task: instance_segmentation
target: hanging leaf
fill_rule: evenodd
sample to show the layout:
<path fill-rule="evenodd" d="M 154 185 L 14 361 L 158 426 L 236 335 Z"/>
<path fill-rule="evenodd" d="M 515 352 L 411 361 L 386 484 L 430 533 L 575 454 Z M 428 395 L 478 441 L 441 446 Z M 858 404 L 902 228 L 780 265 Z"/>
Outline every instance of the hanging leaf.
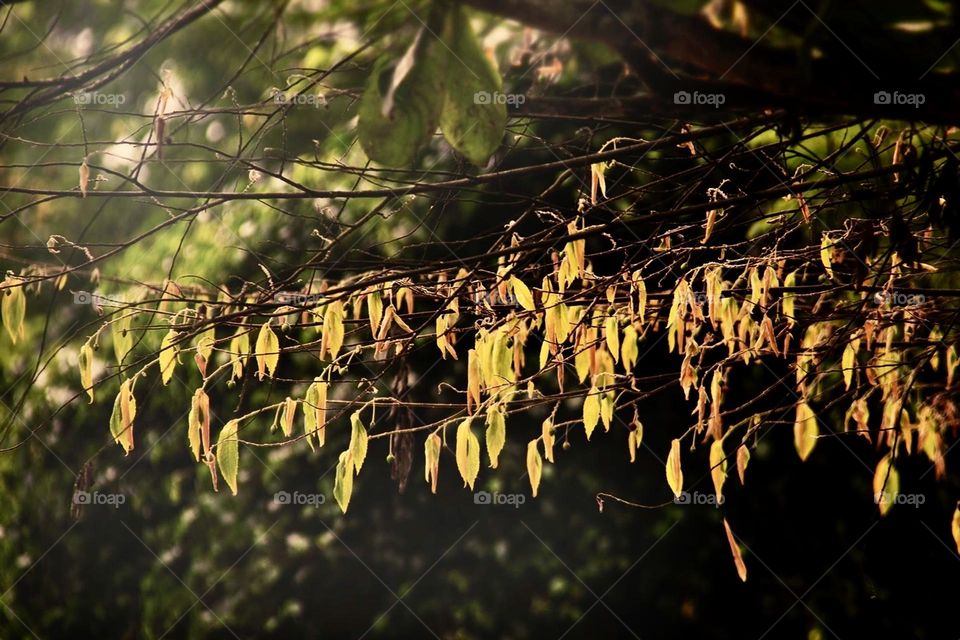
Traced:
<path fill-rule="evenodd" d="M 954 513 L 951 526 L 951 530 L 955 543 L 957 547 L 958 553 L 960 553 L 960 505 L 958 505 Z"/>
<path fill-rule="evenodd" d="M 819 434 L 819 427 L 816 416 L 810 407 L 806 402 L 800 402 L 797 407 L 796 420 L 794 428 L 794 440 L 796 450 L 803 461 L 807 459 L 816 445 Z"/>
<path fill-rule="evenodd" d="M 256 359 L 258 367 L 258 379 L 262 381 L 265 375 L 273 376 L 277 366 L 279 358 L 279 342 L 278 338 L 270 326 L 270 319 L 261 326 L 256 343 Z"/>
<path fill-rule="evenodd" d="M 438 478 L 440 453 L 442 445 L 442 440 L 438 434 L 434 433 L 427 437 L 424 448 L 425 450 L 425 480 L 430 484 L 432 493 L 436 494 Z"/>
<path fill-rule="evenodd" d="M 610 353 L 613 358 L 614 362 L 619 362 L 620 356 L 620 347 L 619 324 L 615 314 L 606 318 L 604 325 L 604 331 L 607 347 Z"/>
<path fill-rule="evenodd" d="M 118 364 L 122 364 L 123 360 L 133 347 L 133 337 L 131 332 L 132 314 L 127 314 L 111 324 L 111 331 L 114 351 Z"/>
<path fill-rule="evenodd" d="M 638 335 L 634 326 L 630 323 L 624 330 L 623 340 L 621 348 L 621 352 L 622 364 L 625 372 L 629 373 L 633 371 L 635 365 L 639 354 L 638 349 Z"/>
<path fill-rule="evenodd" d="M 583 408 L 583 421 L 586 433 L 588 442 L 600 418 L 600 395 L 598 390 L 593 386 L 584 399 Z"/>
<path fill-rule="evenodd" d="M 338 301 L 328 304 L 326 310 L 323 325 L 323 342 L 326 346 L 326 351 L 329 352 L 331 359 L 336 359 L 344 340 L 344 309 L 342 301 Z M 323 357 L 323 348 L 321 348 L 321 357 Z"/>
<path fill-rule="evenodd" d="M 177 362 L 177 355 L 179 351 L 179 347 L 177 343 L 177 333 L 171 329 L 164 337 L 161 343 L 159 357 L 159 366 L 161 374 L 161 379 L 164 386 L 168 384 L 173 375 Z"/>
<path fill-rule="evenodd" d="M 1 284 L 5 287 L 0 292 L 2 299 L 0 303 L 0 314 L 2 318 L 4 327 L 12 342 L 16 343 L 18 339 L 25 337 L 25 328 L 24 323 L 26 307 L 26 299 L 22 285 L 12 286 L 16 283 L 9 278 Z"/>
<path fill-rule="evenodd" d="M 606 199 L 606 186 L 605 175 L 606 163 L 597 163 L 591 164 L 591 204 L 596 204 L 598 188 L 604 199 Z"/>
<path fill-rule="evenodd" d="M 291 437 L 293 433 L 293 426 L 295 418 L 297 404 L 296 401 L 289 397 L 287 397 L 284 402 L 281 420 L 281 425 L 282 431 L 285 437 Z"/>
<path fill-rule="evenodd" d="M 379 327 L 383 317 L 383 304 L 381 295 L 379 290 L 374 290 L 367 294 L 366 299 L 367 310 L 369 318 L 372 336 L 376 337 Z"/>
<path fill-rule="evenodd" d="M 727 463 L 721 440 L 715 440 L 711 445 L 709 455 L 709 462 L 711 470 L 711 475 L 718 503 L 722 503 L 723 499 L 722 489 L 726 479 Z"/>
<path fill-rule="evenodd" d="M 353 487 L 354 465 L 350 450 L 341 453 L 338 460 L 335 477 L 335 483 L 333 491 L 334 497 L 342 512 L 346 513 L 351 499 Z"/>
<path fill-rule="evenodd" d="M 553 463 L 554 461 L 554 452 L 555 436 L 553 432 L 553 424 L 551 418 L 548 417 L 542 424 L 542 433 L 541 437 L 544 445 L 544 453 L 548 462 Z"/>
<path fill-rule="evenodd" d="M 231 380 L 242 378 L 244 367 L 247 361 L 250 350 L 250 342 L 249 331 L 246 327 L 240 326 L 231 340 L 229 348 L 231 355 L 231 363 L 232 367 Z"/>
<path fill-rule="evenodd" d="M 537 497 L 539 485 L 541 480 L 543 462 L 537 446 L 538 439 L 529 441 L 526 458 L 527 470 L 533 497 Z"/>
<path fill-rule="evenodd" d="M 683 475 L 680 457 L 680 439 L 674 439 L 671 444 L 671 448 L 666 461 L 666 474 L 668 485 L 673 492 L 675 497 L 679 498 L 683 489 Z"/>
<path fill-rule="evenodd" d="M 742 444 L 737 448 L 736 460 L 737 472 L 742 485 L 745 484 L 745 472 L 750 459 L 750 453 L 748 447 Z"/>
<path fill-rule="evenodd" d="M 442 105 L 444 70 L 448 57 L 446 49 L 432 35 L 439 30 L 423 27 L 403 57 L 392 70 L 388 65 L 386 56 L 379 59 L 368 79 L 358 109 L 358 135 L 361 146 L 371 160 L 387 166 L 402 167 L 413 164 L 418 151 L 427 141 L 436 128 Z"/>
<path fill-rule="evenodd" d="M 219 469 L 234 496 L 238 493 L 239 446 L 238 429 L 238 420 L 230 420 L 223 428 L 219 435 L 216 450 L 216 457 Z"/>
<path fill-rule="evenodd" d="M 188 418 L 188 439 L 192 453 L 198 462 L 201 458 L 201 445 L 205 458 L 210 450 L 210 421 L 209 398 L 202 388 L 198 388 L 193 395 L 191 402 L 191 407 Z"/>
<path fill-rule="evenodd" d="M 487 427 L 485 437 L 489 463 L 491 468 L 497 468 L 499 456 L 505 444 L 506 435 L 505 428 L 505 417 L 502 411 L 498 405 L 492 405 L 487 409 L 486 421 Z"/>
<path fill-rule="evenodd" d="M 448 12 L 443 40 L 452 48 L 446 71 L 446 93 L 440 117 L 440 126 L 446 140 L 459 152 L 475 165 L 483 166 L 500 144 L 503 137 L 507 118 L 506 104 L 501 98 L 501 78 L 489 59 L 484 53 L 481 44 L 471 28 L 467 14 L 459 4 Z"/>
<path fill-rule="evenodd" d="M 515 276 L 511 276 L 511 285 L 517 301 L 524 310 L 529 311 L 534 311 L 535 307 L 534 300 L 531 292 L 527 285 Z"/>
<path fill-rule="evenodd" d="M 79 189 L 83 198 L 87 197 L 88 189 L 88 185 L 90 178 L 90 169 L 85 158 L 79 168 Z"/>
<path fill-rule="evenodd" d="M 90 399 L 91 404 L 94 400 L 94 394 L 92 370 L 93 358 L 93 351 L 89 341 L 81 346 L 79 353 L 78 360 L 80 371 L 81 384 L 88 395 Z"/>
<path fill-rule="evenodd" d="M 887 454 L 881 459 L 876 468 L 873 483 L 874 499 L 879 508 L 881 516 L 886 515 L 895 503 L 899 492 L 899 474 L 892 462 L 891 454 Z"/>
<path fill-rule="evenodd" d="M 480 447 L 479 440 L 473 432 L 470 425 L 472 419 L 468 418 L 459 424 L 456 435 L 456 456 L 457 466 L 466 486 L 473 490 L 474 484 L 479 473 L 480 463 Z"/>
<path fill-rule="evenodd" d="M 115 442 L 121 446 L 127 455 L 134 447 L 133 424 L 136 414 L 136 401 L 131 389 L 131 380 L 124 380 L 116 397 L 110 420 L 110 429 Z"/>
<path fill-rule="evenodd" d="M 359 474 L 367 453 L 368 445 L 368 434 L 360 419 L 360 412 L 358 411 L 351 414 L 351 422 L 352 428 L 349 449 L 355 468 L 356 473 Z"/>
<path fill-rule="evenodd" d="M 842 354 L 842 360 L 841 364 L 843 377 L 845 384 L 845 389 L 849 390 L 852 382 L 853 375 L 856 358 L 856 351 L 859 341 L 855 341 L 847 344 Z"/>
<path fill-rule="evenodd" d="M 325 435 L 327 392 L 327 384 L 318 377 L 308 388 L 305 396 L 304 417 L 304 427 L 307 441 L 312 446 L 311 437 L 316 437 L 318 446 L 323 447 L 325 443 Z"/>
<path fill-rule="evenodd" d="M 727 538 L 739 578 L 744 582 L 747 580 L 747 569 L 743 560 L 739 546 L 729 525 L 725 517 L 723 522 Z"/>

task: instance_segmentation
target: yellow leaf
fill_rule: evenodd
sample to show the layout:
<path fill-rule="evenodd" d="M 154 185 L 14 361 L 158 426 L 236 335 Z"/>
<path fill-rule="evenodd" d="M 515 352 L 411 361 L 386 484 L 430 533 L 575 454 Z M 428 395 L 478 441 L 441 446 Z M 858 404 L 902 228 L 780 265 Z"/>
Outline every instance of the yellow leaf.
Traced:
<path fill-rule="evenodd" d="M 960 505 L 955 510 L 955 512 L 952 521 L 951 529 L 953 537 L 959 553 L 960 553 Z"/>
<path fill-rule="evenodd" d="M 711 445 L 709 455 L 709 460 L 711 471 L 711 475 L 718 503 L 722 503 L 723 499 L 722 489 L 726 479 L 727 463 L 721 440 L 715 440 Z"/>
<path fill-rule="evenodd" d="M 319 378 L 315 379 L 308 389 L 305 396 L 304 415 L 304 427 L 307 441 L 312 448 L 311 436 L 316 436 L 318 446 L 322 447 L 325 442 L 325 435 L 327 392 L 328 384 Z"/>
<path fill-rule="evenodd" d="M 538 440 L 534 439 L 529 442 L 528 446 L 526 462 L 528 475 L 531 486 L 533 497 L 537 497 L 539 485 L 541 480 L 542 468 L 543 463 L 537 445 Z"/>
<path fill-rule="evenodd" d="M 620 354 L 620 347 L 619 324 L 615 314 L 606 318 L 604 325 L 604 331 L 607 347 L 610 353 L 613 358 L 614 362 L 619 362 Z"/>
<path fill-rule="evenodd" d="M 279 341 L 276 335 L 273 331 L 269 320 L 262 325 L 257 338 L 256 345 L 256 357 L 258 368 L 258 379 L 263 381 L 264 375 L 268 374 L 272 377 L 276 369 L 279 358 Z"/>
<path fill-rule="evenodd" d="M 287 397 L 284 402 L 283 411 L 281 419 L 281 427 L 285 437 L 291 437 L 293 433 L 293 425 L 295 417 L 297 404 L 296 401 L 289 397 Z"/>
<path fill-rule="evenodd" d="M 809 405 L 805 402 L 800 402 L 797 407 L 796 420 L 794 428 L 794 435 L 795 447 L 801 460 L 805 461 L 809 456 L 816 444 L 819 433 L 819 426 L 815 415 Z"/>
<path fill-rule="evenodd" d="M 547 461 L 553 463 L 554 461 L 554 454 L 553 449 L 555 442 L 555 436 L 553 433 L 553 424 L 550 418 L 548 418 L 542 422 L 542 438 L 544 446 L 544 451 Z"/>
<path fill-rule="evenodd" d="M 177 333 L 171 329 L 164 337 L 161 343 L 159 357 L 159 366 L 161 374 L 162 384 L 167 385 L 172 377 L 177 363 L 177 356 L 179 349 L 177 342 Z"/>
<path fill-rule="evenodd" d="M 116 397 L 110 421 L 110 429 L 116 443 L 121 445 L 126 454 L 134 448 L 133 424 L 136 414 L 136 402 L 131 389 L 131 380 L 124 380 Z"/>
<path fill-rule="evenodd" d="M 513 275 L 511 278 L 511 285 L 517 301 L 524 310 L 529 311 L 534 311 L 535 309 L 534 299 L 530 290 L 525 283 Z"/>
<path fill-rule="evenodd" d="M 599 391 L 593 386 L 585 397 L 583 405 L 583 421 L 586 433 L 587 440 L 589 440 L 600 418 L 600 404 Z"/>
<path fill-rule="evenodd" d="M 380 292 L 377 290 L 369 293 L 366 297 L 367 310 L 370 322 L 372 335 L 376 337 L 383 315 L 383 305 Z"/>
<path fill-rule="evenodd" d="M 856 348 L 858 341 L 848 343 L 843 351 L 841 367 L 846 390 L 850 388 L 852 382 L 853 374 L 856 358 Z"/>
<path fill-rule="evenodd" d="M 114 351 L 118 364 L 122 364 L 122 362 L 125 357 L 133 347 L 133 337 L 131 331 L 132 314 L 126 314 L 111 324 L 111 331 Z"/>
<path fill-rule="evenodd" d="M 26 300 L 22 285 L 12 286 L 16 283 L 12 279 L 8 279 L 2 283 L 5 288 L 0 289 L 0 296 L 3 300 L 0 304 L 0 313 L 5 328 L 13 343 L 16 343 L 18 338 L 23 338 L 25 334 L 24 322 L 26 306 Z"/>
<path fill-rule="evenodd" d="M 680 439 L 674 439 L 671 444 L 671 448 L 666 461 L 666 474 L 668 485 L 673 492 L 675 497 L 679 498 L 683 489 L 683 475 L 680 458 Z"/>
<path fill-rule="evenodd" d="M 464 480 L 466 486 L 473 490 L 474 484 L 479 473 L 480 463 L 480 443 L 470 426 L 471 420 L 468 418 L 459 424 L 456 435 L 456 459 L 458 470 Z"/>
<path fill-rule="evenodd" d="M 250 347 L 249 331 L 244 327 L 240 327 L 231 340 L 230 347 L 232 370 L 231 379 L 238 379 L 242 377 L 244 367 L 248 358 Z"/>
<path fill-rule="evenodd" d="M 367 453 L 368 445 L 368 434 L 360 419 L 359 410 L 351 415 L 351 422 L 352 428 L 349 449 L 355 468 L 356 473 L 359 474 Z"/>
<path fill-rule="evenodd" d="M 600 397 L 600 415 L 605 431 L 609 431 L 612 421 L 615 409 L 615 403 L 616 395 L 614 391 L 606 391 Z"/>
<path fill-rule="evenodd" d="M 605 175 L 606 163 L 599 163 L 591 164 L 591 204 L 596 204 L 597 200 L 597 192 L 598 186 L 600 192 L 605 199 L 606 197 L 606 188 Z"/>
<path fill-rule="evenodd" d="M 437 488 L 439 465 L 439 460 L 442 443 L 440 436 L 436 432 L 427 437 L 425 444 L 425 479 L 431 486 L 432 493 L 436 493 Z"/>
<path fill-rule="evenodd" d="M 324 316 L 323 329 L 323 341 L 326 346 L 331 359 L 336 359 L 344 340 L 344 329 L 343 320 L 344 316 L 343 301 L 337 301 L 329 303 Z M 320 356 L 323 357 L 322 351 Z"/>
<path fill-rule="evenodd" d="M 738 575 L 744 583 L 747 579 L 747 569 L 743 560 L 739 546 L 726 519 L 724 517 L 723 522 L 726 534 Z"/>
<path fill-rule="evenodd" d="M 238 489 L 239 451 L 238 420 L 230 420 L 223 428 L 219 434 L 216 451 L 216 457 L 219 468 L 233 495 L 237 495 Z"/>
<path fill-rule="evenodd" d="M 820 255 L 821 262 L 824 267 L 827 274 L 831 279 L 833 278 L 832 261 L 832 243 L 829 236 L 825 233 L 823 233 L 821 242 Z"/>
<path fill-rule="evenodd" d="M 782 300 L 782 314 L 789 322 L 794 323 L 795 321 L 795 294 L 791 293 L 784 293 Z M 788 288 L 796 286 L 796 270 L 786 276 L 784 282 L 784 287 Z"/>
<path fill-rule="evenodd" d="M 643 434 L 643 426 L 641 422 L 635 418 L 631 426 L 628 437 L 628 449 L 631 463 L 635 462 L 637 449 L 638 449 L 642 442 Z"/>
<path fill-rule="evenodd" d="M 621 357 L 624 370 L 628 373 L 632 371 L 636 363 L 638 356 L 638 336 L 635 327 L 630 323 L 624 330 L 623 341 L 621 347 Z"/>
<path fill-rule="evenodd" d="M 81 385 L 89 396 L 91 404 L 94 400 L 94 392 L 92 374 L 93 350 L 88 341 L 80 348 L 78 360 L 80 371 Z"/>
<path fill-rule="evenodd" d="M 505 418 L 501 410 L 498 405 L 491 405 L 487 411 L 486 421 L 487 427 L 485 437 L 489 463 L 491 468 L 497 468 L 499 456 L 505 444 L 506 433 L 505 430 Z"/>
<path fill-rule="evenodd" d="M 892 463 L 891 454 L 888 454 L 881 459 L 876 468 L 873 483 L 874 500 L 877 505 L 882 516 L 887 514 L 895 502 L 899 493 L 899 475 L 895 467 Z"/>
<path fill-rule="evenodd" d="M 750 457 L 749 448 L 745 445 L 741 444 L 737 449 L 736 464 L 739 478 L 742 485 L 745 483 L 745 473 Z"/>

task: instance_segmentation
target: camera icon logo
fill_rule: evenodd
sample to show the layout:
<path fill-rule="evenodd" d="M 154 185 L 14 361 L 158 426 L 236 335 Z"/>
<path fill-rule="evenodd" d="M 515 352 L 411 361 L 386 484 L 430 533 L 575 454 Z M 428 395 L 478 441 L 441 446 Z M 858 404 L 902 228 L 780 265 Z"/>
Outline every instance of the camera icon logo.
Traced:
<path fill-rule="evenodd" d="M 484 491 L 480 491 L 474 494 L 474 503 L 480 505 L 487 505 L 492 503 L 492 496 L 490 492 Z"/>
<path fill-rule="evenodd" d="M 73 503 L 77 505 L 89 505 L 91 502 L 91 497 L 89 492 L 83 491 L 78 491 L 74 493 L 73 499 Z"/>
<path fill-rule="evenodd" d="M 674 103 L 680 105 L 687 105 L 691 104 L 692 100 L 692 96 L 690 92 L 684 91 L 679 91 L 674 93 Z"/>
<path fill-rule="evenodd" d="M 682 491 L 679 496 L 674 497 L 674 504 L 691 504 L 691 495 L 686 491 Z"/>
<path fill-rule="evenodd" d="M 892 96 L 889 92 L 885 91 L 879 91 L 874 94 L 874 103 L 878 105 L 890 105 L 892 101 Z"/>
<path fill-rule="evenodd" d="M 274 494 L 274 501 L 280 504 L 285 505 L 291 503 L 291 493 L 284 491 L 280 491 Z"/>
<path fill-rule="evenodd" d="M 92 304 L 93 300 L 93 296 L 90 292 L 84 291 L 74 291 L 73 294 L 73 303 L 78 304 L 85 305 Z"/>
<path fill-rule="evenodd" d="M 474 103 L 480 105 L 491 104 L 492 100 L 492 94 L 486 91 L 477 91 L 474 95 Z"/>

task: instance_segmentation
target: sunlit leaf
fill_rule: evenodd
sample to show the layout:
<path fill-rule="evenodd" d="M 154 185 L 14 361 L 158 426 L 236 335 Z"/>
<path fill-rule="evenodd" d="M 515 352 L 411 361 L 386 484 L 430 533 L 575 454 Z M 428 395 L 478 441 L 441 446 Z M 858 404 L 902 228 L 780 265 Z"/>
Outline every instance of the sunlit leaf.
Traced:
<path fill-rule="evenodd" d="M 543 462 L 537 446 L 538 439 L 529 441 L 526 458 L 527 472 L 531 487 L 533 497 L 537 497 L 539 487 L 541 479 Z"/>
<path fill-rule="evenodd" d="M 744 582 L 747 580 L 747 569 L 743 560 L 740 548 L 725 517 L 723 522 L 727 538 L 739 578 Z"/>
<path fill-rule="evenodd" d="M 262 381 L 265 375 L 273 376 L 277 366 L 279 358 L 279 340 L 270 325 L 269 320 L 261 326 L 256 343 L 256 357 L 258 368 L 258 379 Z"/>
<path fill-rule="evenodd" d="M 673 439 L 671 443 L 671 448 L 666 461 L 666 474 L 668 485 L 675 496 L 679 498 L 683 490 L 683 475 L 680 457 L 680 439 Z"/>
<path fill-rule="evenodd" d="M 891 454 L 886 454 L 877 465 L 873 481 L 873 490 L 875 503 L 877 504 L 881 515 L 886 515 L 890 509 L 896 502 L 899 491 L 899 474 L 892 462 Z"/>
<path fill-rule="evenodd" d="M 177 334 L 174 330 L 170 330 L 163 338 L 160 347 L 159 362 L 162 384 L 167 385 L 172 378 L 177 362 L 177 355 L 179 351 L 179 347 L 177 343 Z"/>
<path fill-rule="evenodd" d="M 593 386 L 584 399 L 583 408 L 583 415 L 582 417 L 585 429 L 587 439 L 589 440 L 600 418 L 600 392 Z"/>
<path fill-rule="evenodd" d="M 486 444 L 490 467 L 495 469 L 498 465 L 498 459 L 506 441 L 505 418 L 503 413 L 499 406 L 495 405 L 491 405 L 488 409 L 486 417 L 486 423 L 487 427 L 485 436 Z"/>
<path fill-rule="evenodd" d="M 22 284 L 14 287 L 15 282 L 10 278 L 2 283 L 6 288 L 0 290 L 0 314 L 2 318 L 4 327 L 12 342 L 16 343 L 19 338 L 23 338 L 25 334 L 24 322 L 26 307 L 26 300 Z"/>
<path fill-rule="evenodd" d="M 478 439 L 471 429 L 471 421 L 469 417 L 458 425 L 456 436 L 456 458 L 458 470 L 466 486 L 473 490 L 474 484 L 479 473 L 480 463 L 480 444 Z"/>
<path fill-rule="evenodd" d="M 368 434 L 366 429 L 360 419 L 359 411 L 351 414 L 351 437 L 349 447 L 350 454 L 354 464 L 356 473 L 359 473 L 367 455 L 368 443 Z"/>
<path fill-rule="evenodd" d="M 819 434 L 819 426 L 816 416 L 810 406 L 805 402 L 800 402 L 797 407 L 796 418 L 794 429 L 794 441 L 796 450 L 801 459 L 805 461 L 809 456 L 816 445 Z"/>
<path fill-rule="evenodd" d="M 239 424 L 237 420 L 229 420 L 219 434 L 216 450 L 216 457 L 219 469 L 234 496 L 238 494 L 239 448 L 238 428 Z"/>

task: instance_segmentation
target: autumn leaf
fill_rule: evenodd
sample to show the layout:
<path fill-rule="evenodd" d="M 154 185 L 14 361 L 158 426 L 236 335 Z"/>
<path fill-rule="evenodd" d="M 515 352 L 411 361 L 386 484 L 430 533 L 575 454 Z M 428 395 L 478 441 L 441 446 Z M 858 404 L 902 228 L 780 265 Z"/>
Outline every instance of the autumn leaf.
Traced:
<path fill-rule="evenodd" d="M 738 575 L 742 582 L 746 582 L 747 578 L 747 569 L 743 560 L 739 546 L 729 525 L 725 517 L 723 522 L 727 538 Z"/>
<path fill-rule="evenodd" d="M 367 455 L 368 443 L 368 433 L 361 421 L 359 410 L 351 415 L 351 424 L 352 428 L 349 449 L 355 468 L 358 475 Z"/>
<path fill-rule="evenodd" d="M 177 363 L 177 356 L 179 349 L 177 342 L 177 334 L 174 330 L 170 330 L 164 337 L 161 343 L 159 357 L 159 365 L 162 383 L 165 387 L 172 377 Z"/>
<path fill-rule="evenodd" d="M 584 399 L 583 408 L 583 417 L 582 417 L 588 442 L 600 418 L 600 392 L 593 386 Z"/>
<path fill-rule="evenodd" d="M 478 439 L 471 429 L 471 419 L 468 418 L 459 424 L 456 435 L 456 459 L 458 470 L 466 486 L 473 490 L 474 484 L 479 473 L 480 463 L 480 445 Z"/>
<path fill-rule="evenodd" d="M 892 461 L 891 454 L 886 454 L 876 466 L 873 482 L 874 501 L 878 506 L 881 516 L 886 515 L 895 503 L 899 492 L 899 474 Z"/>
<path fill-rule="evenodd" d="M 817 419 L 813 411 L 806 402 L 800 402 L 797 407 L 796 418 L 794 429 L 794 441 L 796 450 L 801 459 L 805 462 L 816 445 L 819 434 L 819 427 Z"/>
<path fill-rule="evenodd" d="M 543 463 L 537 445 L 538 439 L 529 441 L 528 446 L 526 459 L 527 471 L 532 491 L 533 497 L 537 497 L 539 485 L 541 480 L 542 469 Z"/>
<path fill-rule="evenodd" d="M 666 474 L 668 485 L 676 497 L 679 498 L 683 490 L 683 475 L 680 457 L 680 439 L 674 439 L 671 444 L 671 448 L 666 461 Z"/>
<path fill-rule="evenodd" d="M 490 467 L 497 468 L 499 456 L 505 444 L 506 435 L 505 428 L 505 418 L 503 413 L 499 406 L 492 405 L 488 408 L 486 420 L 487 427 L 485 437 L 486 445 Z"/>
<path fill-rule="evenodd" d="M 0 312 L 4 327 L 12 342 L 16 343 L 18 339 L 25 337 L 25 329 L 24 322 L 26 307 L 26 300 L 22 285 L 15 285 L 13 280 L 8 279 L 2 283 L 6 288 L 0 289 L 0 297 L 2 301 L 0 305 Z"/>
<path fill-rule="evenodd" d="M 347 512 L 351 497 L 353 488 L 354 464 L 349 450 L 341 453 L 339 457 L 335 475 L 335 482 L 333 491 L 334 497 L 341 510 L 344 514 Z"/>
<path fill-rule="evenodd" d="M 278 338 L 272 329 L 269 320 L 261 326 L 256 343 L 256 357 L 258 368 L 258 379 L 262 381 L 265 375 L 273 376 L 277 366 L 279 358 L 279 342 Z"/>

